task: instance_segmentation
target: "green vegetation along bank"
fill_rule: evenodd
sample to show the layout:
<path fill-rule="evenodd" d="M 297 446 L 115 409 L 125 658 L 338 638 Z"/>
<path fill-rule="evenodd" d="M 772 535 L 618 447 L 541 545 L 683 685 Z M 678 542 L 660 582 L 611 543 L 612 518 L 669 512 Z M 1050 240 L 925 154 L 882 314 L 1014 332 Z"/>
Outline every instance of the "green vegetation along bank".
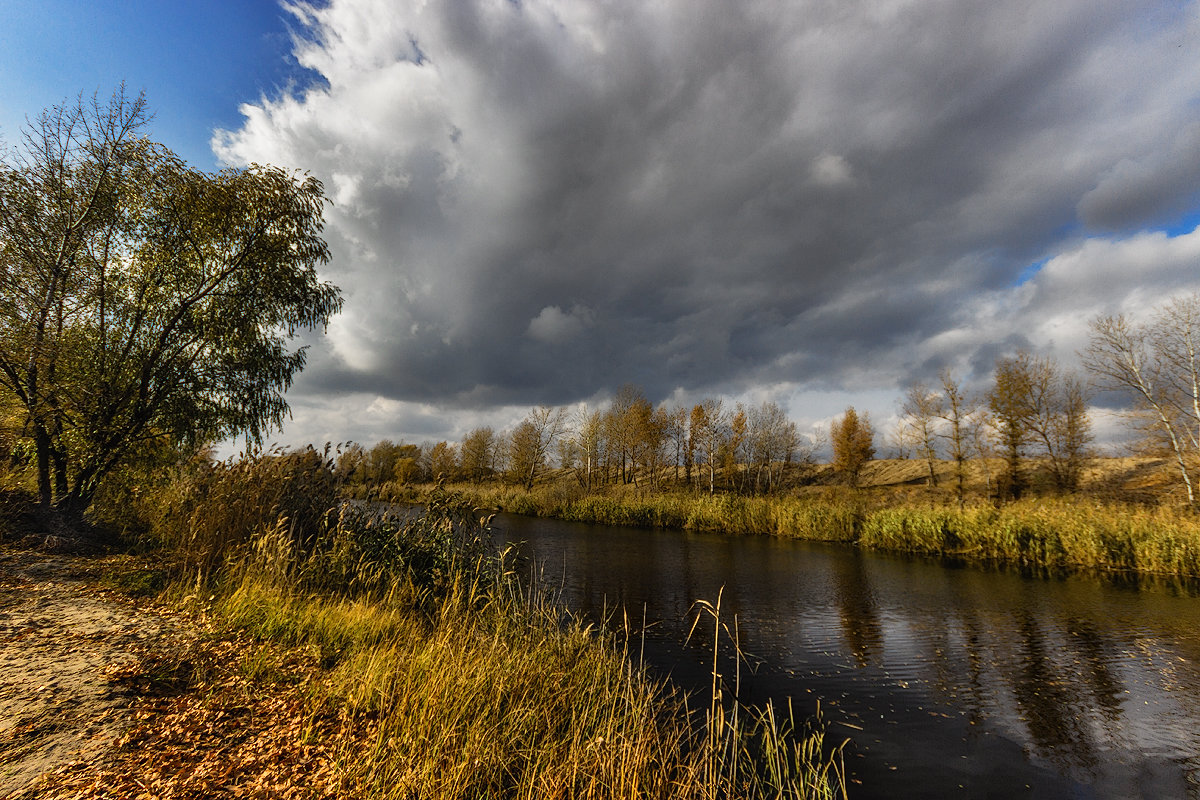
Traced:
<path fill-rule="evenodd" d="M 1191 578 L 1200 577 L 1200 518 L 1185 508 L 1144 505 L 1076 496 L 1031 498 L 1002 504 L 981 501 L 962 505 L 925 501 L 919 496 L 862 492 L 835 487 L 801 496 L 768 497 L 680 492 L 649 494 L 573 495 L 551 485 L 528 491 L 516 486 L 461 486 L 474 504 L 520 514 L 552 517 L 577 522 L 747 534 L 762 534 L 819 541 L 846 542 L 863 548 L 952 558 L 964 561 L 1035 568 L 1052 571 L 1073 570 L 1163 575 Z"/>

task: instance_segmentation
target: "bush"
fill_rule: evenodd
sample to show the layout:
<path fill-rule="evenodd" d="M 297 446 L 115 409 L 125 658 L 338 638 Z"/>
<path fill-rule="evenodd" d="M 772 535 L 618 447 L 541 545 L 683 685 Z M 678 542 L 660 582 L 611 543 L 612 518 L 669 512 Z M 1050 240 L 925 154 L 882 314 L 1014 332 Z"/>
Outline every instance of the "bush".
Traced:
<path fill-rule="evenodd" d="M 330 530 L 335 510 L 340 502 L 328 449 L 323 454 L 310 447 L 306 450 L 255 452 L 215 463 L 201 456 L 180 468 L 174 481 L 154 494 L 160 510 L 147 533 L 155 543 L 171 549 L 183 565 L 206 575 L 249 544 L 255 536 L 274 531 L 303 552 L 309 549 Z"/>
<path fill-rule="evenodd" d="M 476 580 L 495 563 L 490 557 L 489 517 L 483 516 L 459 494 L 447 490 L 439 483 L 423 509 L 400 510 L 375 508 L 359 504 L 343 504 L 329 537 L 317 545 L 299 581 L 311 588 L 351 595 L 379 595 L 400 581 L 434 596 L 443 596 L 456 579 L 466 574 Z"/>

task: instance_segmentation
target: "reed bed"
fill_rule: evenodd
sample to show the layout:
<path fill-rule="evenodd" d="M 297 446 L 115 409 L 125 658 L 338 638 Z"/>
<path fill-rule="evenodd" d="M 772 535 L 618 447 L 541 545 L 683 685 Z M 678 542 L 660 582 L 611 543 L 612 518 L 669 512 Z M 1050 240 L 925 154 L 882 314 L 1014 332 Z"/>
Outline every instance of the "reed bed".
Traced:
<path fill-rule="evenodd" d="M 840 749 L 826 744 L 821 726 L 797 722 L 773 708 L 744 709 L 728 697 L 693 709 L 677 690 L 651 678 L 632 660 L 615 635 L 571 616 L 513 578 L 504 554 L 488 551 L 487 518 L 453 492 L 434 488 L 422 512 L 385 516 L 362 506 L 342 506 L 338 514 L 304 514 L 310 499 L 306 485 L 325 486 L 324 468 L 310 455 L 270 454 L 247 464 L 228 463 L 189 476 L 155 535 L 176 547 L 185 575 L 173 589 L 181 596 L 211 596 L 209 608 L 218 626 L 232 634 L 309 650 L 322 668 L 309 690 L 313 718 L 335 716 L 361 733 L 336 759 L 347 795 L 377 798 L 698 798 L 844 798 Z M 253 503 L 273 497 L 270 512 L 255 515 Z M 220 498 L 223 508 L 207 509 L 203 498 Z M 282 479 L 288 491 L 271 490 Z"/>
<path fill-rule="evenodd" d="M 728 494 L 661 493 L 642 496 L 614 494 L 560 500 L 544 487 L 530 492 L 508 488 L 468 490 L 478 503 L 512 512 L 590 523 L 779 536 L 811 540 L 852 543 L 863 548 L 956 558 L 960 560 L 1061 570 L 1120 572 L 1200 578 L 1200 517 L 1185 508 L 1109 502 L 1077 497 L 1027 499 L 1005 504 L 900 504 L 879 495 L 835 490 L 798 497 L 750 497 Z"/>
<path fill-rule="evenodd" d="M 866 547 L 954 557 L 1058 570 L 1069 569 L 1168 575 L 1189 578 L 1200 577 L 1200 521 L 1193 514 L 1173 509 L 1117 505 L 1096 502 L 1057 500 L 1027 500 L 998 507 L 988 506 L 942 509 L 901 508 L 875 511 L 863 520 L 859 542 Z"/>

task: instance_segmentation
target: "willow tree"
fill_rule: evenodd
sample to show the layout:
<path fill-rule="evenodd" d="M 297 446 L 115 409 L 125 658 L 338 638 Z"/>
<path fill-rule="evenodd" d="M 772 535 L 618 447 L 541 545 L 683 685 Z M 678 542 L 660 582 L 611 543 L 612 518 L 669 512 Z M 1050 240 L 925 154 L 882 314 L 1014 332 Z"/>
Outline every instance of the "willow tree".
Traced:
<path fill-rule="evenodd" d="M 43 508 L 78 515 L 87 509 L 101 481 L 141 444 L 154 439 L 179 444 L 244 435 L 255 441 L 284 420 L 288 407 L 282 395 L 305 362 L 305 349 L 289 347 L 299 329 L 323 326 L 342 304 L 337 288 L 319 280 L 316 270 L 330 255 L 321 235 L 325 200 L 320 182 L 270 166 L 206 173 L 190 169 L 168 149 L 141 135 L 148 119 L 144 97 L 130 98 L 121 87 L 107 103 L 83 98 L 46 110 L 25 128 L 20 145 L 0 156 L 0 389 L 23 408 L 25 431 L 35 456 L 39 497 Z"/>

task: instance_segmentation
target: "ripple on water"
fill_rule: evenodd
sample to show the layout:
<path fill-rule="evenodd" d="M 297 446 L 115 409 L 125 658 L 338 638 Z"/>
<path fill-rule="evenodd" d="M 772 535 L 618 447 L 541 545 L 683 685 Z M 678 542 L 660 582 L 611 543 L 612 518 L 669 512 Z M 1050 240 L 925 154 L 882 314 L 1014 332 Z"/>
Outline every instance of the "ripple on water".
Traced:
<path fill-rule="evenodd" d="M 700 634 L 684 645 L 694 600 L 722 598 L 722 614 L 729 624 L 736 617 L 740 643 L 757 668 L 742 672 L 742 696 L 753 701 L 794 698 L 804 708 L 820 700 L 834 731 L 853 739 L 849 766 L 857 780 L 852 797 L 1032 796 L 1037 797 L 1186 797 L 1200 753 L 1200 600 L 1175 587 L 1146 582 L 1121 587 L 1095 579 L 1034 580 L 1010 573 L 948 568 L 932 562 L 766 538 L 741 538 L 565 524 L 549 520 L 502 519 L 505 535 L 523 543 L 523 552 L 546 565 L 544 576 L 574 609 L 595 615 L 624 605 L 655 624 L 645 658 L 686 684 L 705 685 L 710 641 Z"/>

